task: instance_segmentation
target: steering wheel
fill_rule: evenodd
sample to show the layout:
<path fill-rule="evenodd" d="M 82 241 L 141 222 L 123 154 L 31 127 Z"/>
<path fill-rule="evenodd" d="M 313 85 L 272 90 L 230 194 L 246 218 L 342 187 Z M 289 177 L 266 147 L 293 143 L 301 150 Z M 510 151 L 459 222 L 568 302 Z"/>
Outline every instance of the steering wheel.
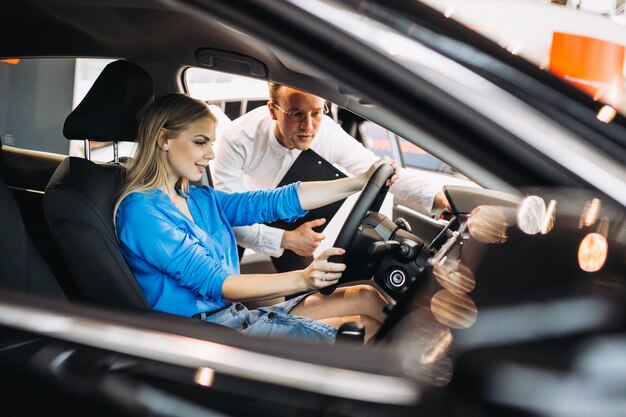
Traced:
<path fill-rule="evenodd" d="M 341 229 L 337 237 L 333 246 L 343 249 L 347 251 L 355 237 L 362 221 L 369 211 L 378 211 L 381 206 L 389 188 L 385 182 L 393 175 L 394 171 L 390 164 L 384 163 L 377 168 L 368 181 Z M 343 277 L 336 284 L 321 289 L 320 293 L 327 295 L 332 294 L 339 284 L 343 284 Z M 342 263 L 345 255 L 339 255 L 328 258 L 328 262 Z"/>

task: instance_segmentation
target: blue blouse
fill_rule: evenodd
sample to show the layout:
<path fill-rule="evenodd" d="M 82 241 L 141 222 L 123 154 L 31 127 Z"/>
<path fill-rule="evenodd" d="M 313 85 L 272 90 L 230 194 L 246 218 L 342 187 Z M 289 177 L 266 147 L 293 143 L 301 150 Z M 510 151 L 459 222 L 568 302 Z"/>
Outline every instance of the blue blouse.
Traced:
<path fill-rule="evenodd" d="M 162 190 L 130 193 L 122 202 L 117 211 L 116 222 L 121 251 L 152 309 L 189 317 L 202 312 L 210 312 L 226 307 L 229 303 L 222 298 L 222 285 L 227 276 L 240 273 L 236 241 L 231 227 L 272 222 L 279 219 L 293 221 L 307 213 L 301 206 L 297 194 L 297 183 L 274 189 L 228 194 L 206 186 L 199 188 L 191 186 L 187 198 L 188 207 L 194 221 L 186 217 Z"/>

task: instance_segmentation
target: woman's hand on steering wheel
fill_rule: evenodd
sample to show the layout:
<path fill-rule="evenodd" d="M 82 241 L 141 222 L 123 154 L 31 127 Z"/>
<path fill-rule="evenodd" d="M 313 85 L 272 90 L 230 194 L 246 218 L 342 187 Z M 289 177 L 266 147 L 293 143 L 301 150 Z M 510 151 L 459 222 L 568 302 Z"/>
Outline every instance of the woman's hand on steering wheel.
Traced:
<path fill-rule="evenodd" d="M 394 182 L 397 177 L 397 167 L 391 159 L 387 158 L 382 158 L 373 164 L 371 169 L 361 175 L 369 175 L 368 180 L 341 229 L 335 241 L 334 246 L 340 248 L 349 249 L 356 235 L 362 221 L 365 217 L 368 211 L 378 211 L 381 206 L 389 187 L 385 185 Z M 343 254 L 332 255 L 328 262 L 332 263 L 337 263 L 344 264 L 344 258 Z M 327 295 L 333 292 L 337 285 L 331 285 L 320 289 L 321 293 Z M 338 284 L 344 281 L 345 277 L 339 279 Z M 374 173 L 370 173 L 373 169 Z"/>
<path fill-rule="evenodd" d="M 332 256 L 344 255 L 346 250 L 334 247 L 326 250 L 316 257 L 310 265 L 302 271 L 305 285 L 307 290 L 318 290 L 336 284 L 347 266 L 343 263 L 328 262 L 328 258 Z"/>
<path fill-rule="evenodd" d="M 364 185 L 373 174 L 380 166 L 384 164 L 388 164 L 392 166 L 393 170 L 393 175 L 386 181 L 386 186 L 391 186 L 396 182 L 399 177 L 399 170 L 396 161 L 392 159 L 387 156 L 384 156 L 372 164 L 370 168 L 363 174 L 365 178 L 364 179 Z"/>

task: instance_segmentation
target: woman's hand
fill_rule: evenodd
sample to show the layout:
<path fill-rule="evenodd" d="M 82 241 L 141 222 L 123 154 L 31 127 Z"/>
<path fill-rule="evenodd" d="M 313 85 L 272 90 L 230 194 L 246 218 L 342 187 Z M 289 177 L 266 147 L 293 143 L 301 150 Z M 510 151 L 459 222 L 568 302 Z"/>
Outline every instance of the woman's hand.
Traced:
<path fill-rule="evenodd" d="M 394 174 L 387 180 L 386 185 L 389 186 L 393 185 L 397 180 L 399 176 L 399 173 L 396 161 L 392 159 L 387 156 L 384 156 L 372 164 L 372 166 L 363 174 L 364 178 L 364 184 L 366 183 L 376 170 L 379 167 L 384 164 L 390 164 L 394 170 Z"/>
<path fill-rule="evenodd" d="M 346 198 L 354 193 L 362 190 L 364 186 L 378 167 L 385 163 L 390 164 L 394 170 L 394 174 L 388 179 L 387 184 L 391 185 L 398 179 L 398 169 L 395 161 L 387 157 L 383 157 L 377 161 L 366 171 L 359 175 L 330 181 L 320 181 L 300 182 L 297 189 L 299 201 L 303 210 L 311 210 L 340 200 Z"/>
<path fill-rule="evenodd" d="M 329 262 L 328 258 L 332 256 L 345 254 L 345 249 L 337 248 L 332 247 L 324 251 L 318 256 L 314 260 L 308 267 L 301 271 L 303 275 L 304 283 L 307 290 L 318 290 L 328 286 L 336 284 L 341 276 L 341 272 L 346 269 L 346 265 L 342 263 Z"/>

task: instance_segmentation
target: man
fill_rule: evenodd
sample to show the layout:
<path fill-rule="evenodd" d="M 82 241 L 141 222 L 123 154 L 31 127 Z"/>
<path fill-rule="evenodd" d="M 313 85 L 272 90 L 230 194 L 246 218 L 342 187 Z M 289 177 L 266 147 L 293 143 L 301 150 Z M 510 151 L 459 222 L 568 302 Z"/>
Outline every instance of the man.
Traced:
<path fill-rule="evenodd" d="M 327 162 L 341 167 L 353 175 L 364 172 L 379 158 L 349 135 L 326 114 L 328 110 L 323 98 L 279 84 L 269 83 L 270 99 L 265 107 L 258 108 L 236 119 L 223 133 L 218 150 L 214 171 L 215 188 L 229 192 L 240 192 L 252 189 L 273 188 L 281 184 L 281 180 L 299 158 L 302 153 L 310 149 Z M 323 239 L 324 235 L 315 231 L 331 219 L 316 218 L 302 224 L 293 230 L 286 230 L 266 225 L 258 225 L 235 228 L 235 234 L 240 245 L 271 256 L 279 273 L 307 266 L 308 259 L 294 263 L 294 256 L 282 263 L 278 258 L 285 252 L 286 257 L 290 251 L 301 257 L 310 257 Z M 450 209 L 449 204 L 442 192 L 426 181 L 403 170 L 398 181 L 389 189 L 393 194 L 421 205 L 428 211 L 435 209 Z"/>

